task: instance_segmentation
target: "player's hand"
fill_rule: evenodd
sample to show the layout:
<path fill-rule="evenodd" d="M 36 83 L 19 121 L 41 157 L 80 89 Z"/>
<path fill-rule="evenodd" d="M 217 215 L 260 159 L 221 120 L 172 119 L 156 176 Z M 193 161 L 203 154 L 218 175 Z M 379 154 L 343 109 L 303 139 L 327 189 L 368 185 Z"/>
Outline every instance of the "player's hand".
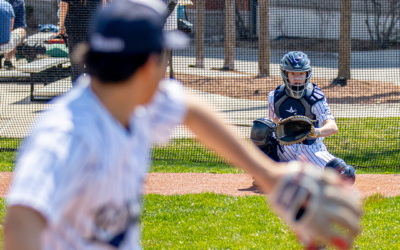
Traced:
<path fill-rule="evenodd" d="M 321 132 L 320 129 L 316 128 L 313 128 L 311 131 L 311 132 L 308 138 L 312 138 L 315 139 L 320 137 L 321 136 Z"/>
<path fill-rule="evenodd" d="M 360 199 L 356 191 L 343 183 L 338 175 L 333 171 L 318 171 L 310 164 L 299 162 L 290 162 L 288 165 L 289 173 L 282 175 L 273 189 L 269 196 L 269 201 L 272 206 L 280 217 L 286 221 L 294 230 L 298 234 L 298 238 L 304 243 L 306 247 L 311 247 L 314 242 L 318 240 L 335 247 L 339 249 L 350 249 L 353 243 L 354 239 L 360 231 L 360 218 L 362 214 Z"/>

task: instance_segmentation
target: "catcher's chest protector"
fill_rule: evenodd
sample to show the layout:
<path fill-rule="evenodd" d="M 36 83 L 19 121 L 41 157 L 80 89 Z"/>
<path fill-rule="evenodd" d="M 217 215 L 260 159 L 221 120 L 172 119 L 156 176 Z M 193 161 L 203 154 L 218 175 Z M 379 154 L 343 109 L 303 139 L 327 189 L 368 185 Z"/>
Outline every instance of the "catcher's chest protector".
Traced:
<path fill-rule="evenodd" d="M 307 117 L 312 120 L 316 120 L 316 116 L 311 112 L 312 107 L 315 103 L 324 99 L 324 95 L 321 89 L 316 86 L 315 84 L 309 83 L 306 88 L 305 94 L 302 98 L 298 99 L 292 98 L 286 93 L 286 89 L 285 84 L 280 85 L 275 91 L 274 96 L 274 107 L 275 113 L 279 119 L 285 119 L 292 116 L 298 115 Z M 304 144 L 311 144 L 316 140 L 306 140 L 307 142 Z M 315 128 L 319 127 L 317 122 L 313 124 Z"/>

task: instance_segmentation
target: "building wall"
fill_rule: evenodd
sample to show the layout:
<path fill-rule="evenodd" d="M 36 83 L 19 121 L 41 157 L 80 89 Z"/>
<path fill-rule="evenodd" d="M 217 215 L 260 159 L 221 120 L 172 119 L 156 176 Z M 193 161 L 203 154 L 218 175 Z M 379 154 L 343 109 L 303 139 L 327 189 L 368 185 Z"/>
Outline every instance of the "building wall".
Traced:
<path fill-rule="evenodd" d="M 300 37 L 309 38 L 318 38 L 339 39 L 340 25 L 340 11 L 320 11 L 313 9 L 309 9 L 282 7 L 270 7 L 270 38 L 274 39 L 280 36 Z M 224 10 L 214 11 L 207 10 L 206 13 L 206 31 L 205 35 L 207 39 L 217 36 L 223 36 L 224 32 Z M 370 40 L 370 36 L 365 21 L 368 14 L 360 12 L 352 12 L 351 33 L 352 39 Z M 244 21 L 247 28 L 251 30 L 252 22 L 252 15 L 251 11 L 238 11 Z M 194 26 L 195 31 L 196 19 L 196 10 L 187 10 L 188 14 L 189 20 Z M 396 28 L 400 30 L 400 22 L 397 22 Z M 370 15 L 370 23 L 372 23 L 372 12 Z M 384 23 L 384 17 L 382 17 L 381 23 Z M 257 21 L 257 35 L 258 33 L 258 23 Z"/>

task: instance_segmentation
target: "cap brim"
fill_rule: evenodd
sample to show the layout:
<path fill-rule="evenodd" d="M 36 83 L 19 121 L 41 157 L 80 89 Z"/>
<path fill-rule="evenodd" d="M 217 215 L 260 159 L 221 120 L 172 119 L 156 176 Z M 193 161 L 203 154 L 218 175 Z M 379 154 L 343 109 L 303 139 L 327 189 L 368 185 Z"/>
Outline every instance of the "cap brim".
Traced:
<path fill-rule="evenodd" d="M 177 30 L 172 30 L 174 31 L 168 31 L 164 33 L 165 45 L 166 48 L 169 49 L 183 49 L 187 47 L 190 43 L 190 39 L 186 34 L 182 32 Z"/>

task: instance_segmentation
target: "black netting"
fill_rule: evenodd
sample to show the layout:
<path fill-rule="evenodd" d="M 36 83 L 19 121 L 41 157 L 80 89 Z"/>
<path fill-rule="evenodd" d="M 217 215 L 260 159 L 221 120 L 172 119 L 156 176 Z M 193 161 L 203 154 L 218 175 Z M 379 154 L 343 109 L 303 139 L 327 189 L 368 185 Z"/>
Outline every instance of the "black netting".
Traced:
<path fill-rule="evenodd" d="M 193 5 L 188 1 L 181 1 L 169 18 L 166 30 L 179 29 L 189 34 L 192 43 L 186 49 L 172 52 L 171 66 L 165 75 L 182 81 L 188 92 L 215 107 L 241 138 L 249 138 L 252 121 L 261 117 L 268 117 L 268 93 L 284 82 L 278 65 L 281 59 L 288 51 L 304 51 L 311 61 L 312 71 L 311 82 L 317 84 L 325 94 L 340 131 L 324 141 L 329 151 L 350 164 L 361 167 L 399 167 L 400 157 L 400 20 L 400 0 L 233 0 L 192 0 Z M 30 127 L 50 105 L 49 99 L 66 92 L 74 86 L 70 81 L 86 70 L 82 66 L 70 62 L 67 42 L 71 47 L 87 39 L 87 28 L 94 10 L 107 1 L 97 0 L 70 0 L 66 2 L 39 0 L 8 0 L 15 10 L 15 28 L 12 34 L 7 35 L 3 26 L 0 30 L 1 57 L 0 82 L 0 150 L 13 150 L 18 148 L 21 139 L 29 135 Z M 153 158 L 217 162 L 222 161 L 219 157 L 196 142 L 192 134 L 183 127 L 179 127 L 174 131 L 170 144 L 154 146 Z M 64 11 L 69 11 L 62 27 L 58 15 L 63 19 Z M 21 38 L 26 32 L 26 38 L 22 43 Z M 0 22 L 4 26 L 6 22 Z"/>

